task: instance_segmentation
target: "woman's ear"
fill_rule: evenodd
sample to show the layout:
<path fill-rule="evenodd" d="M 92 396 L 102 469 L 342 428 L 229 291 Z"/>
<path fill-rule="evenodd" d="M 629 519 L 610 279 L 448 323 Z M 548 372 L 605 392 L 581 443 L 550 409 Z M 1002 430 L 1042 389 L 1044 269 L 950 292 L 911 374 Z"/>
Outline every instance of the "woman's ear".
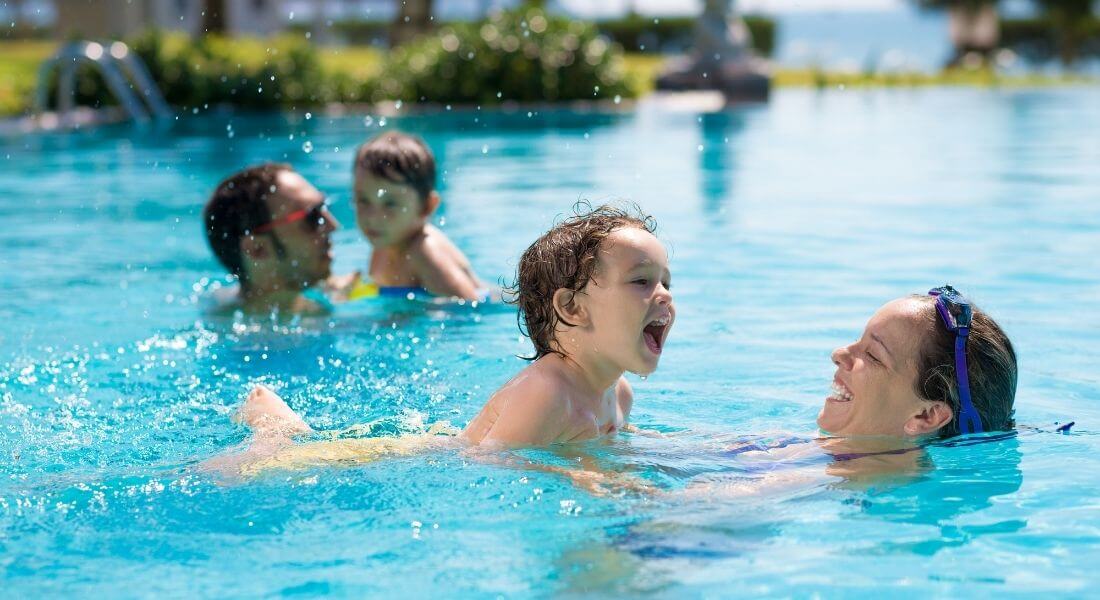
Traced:
<path fill-rule="evenodd" d="M 916 437 L 935 433 L 953 420 L 953 411 L 947 403 L 942 401 L 925 402 L 919 413 L 910 417 L 904 426 L 905 435 Z"/>
<path fill-rule="evenodd" d="M 554 310 L 562 324 L 570 326 L 584 326 L 588 324 L 589 320 L 588 310 L 578 301 L 580 293 L 564 288 L 559 288 L 553 294 L 552 301 Z"/>

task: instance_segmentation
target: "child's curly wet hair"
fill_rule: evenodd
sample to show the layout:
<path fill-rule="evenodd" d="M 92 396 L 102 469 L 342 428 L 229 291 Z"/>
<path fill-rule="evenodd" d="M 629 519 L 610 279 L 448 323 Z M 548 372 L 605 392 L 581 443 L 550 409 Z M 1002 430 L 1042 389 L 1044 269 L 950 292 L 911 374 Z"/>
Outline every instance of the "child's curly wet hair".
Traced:
<path fill-rule="evenodd" d="M 608 236 L 617 229 L 634 227 L 654 234 L 656 227 L 654 219 L 635 205 L 625 208 L 603 205 L 593 208 L 585 201 L 573 206 L 573 216 L 557 224 L 530 245 L 520 259 L 514 284 L 508 290 L 512 296 L 509 302 L 518 305 L 518 319 L 521 332 L 531 339 L 535 347 L 535 355 L 526 359 L 535 360 L 551 353 L 566 356 L 554 339 L 559 324 L 574 326 L 555 311 L 553 297 L 558 289 L 581 292 L 592 278 L 598 266 L 598 255 Z"/>

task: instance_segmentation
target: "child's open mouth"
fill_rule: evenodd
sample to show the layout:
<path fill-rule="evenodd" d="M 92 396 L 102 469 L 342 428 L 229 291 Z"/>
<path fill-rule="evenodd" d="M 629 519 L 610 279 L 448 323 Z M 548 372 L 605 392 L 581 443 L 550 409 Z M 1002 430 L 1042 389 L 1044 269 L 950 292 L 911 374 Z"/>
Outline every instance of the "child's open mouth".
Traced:
<path fill-rule="evenodd" d="M 648 349 L 658 356 L 661 352 L 667 330 L 671 322 L 671 315 L 666 315 L 650 322 L 643 330 L 643 338 Z"/>

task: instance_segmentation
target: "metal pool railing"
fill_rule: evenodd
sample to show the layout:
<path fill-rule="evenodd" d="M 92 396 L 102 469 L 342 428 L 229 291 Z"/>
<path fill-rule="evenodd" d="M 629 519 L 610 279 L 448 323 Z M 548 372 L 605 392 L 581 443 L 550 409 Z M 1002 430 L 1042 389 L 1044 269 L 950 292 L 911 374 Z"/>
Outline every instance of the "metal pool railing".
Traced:
<path fill-rule="evenodd" d="M 57 112 L 63 115 L 70 113 L 75 107 L 75 92 L 77 71 L 80 64 L 90 64 L 96 69 L 130 119 L 141 122 L 170 117 L 172 112 L 152 78 L 143 61 L 131 51 L 127 45 L 119 41 L 103 43 L 92 41 L 80 41 L 66 44 L 40 68 L 34 108 L 36 116 L 43 114 L 48 108 L 52 72 L 57 69 L 59 73 L 57 84 Z"/>

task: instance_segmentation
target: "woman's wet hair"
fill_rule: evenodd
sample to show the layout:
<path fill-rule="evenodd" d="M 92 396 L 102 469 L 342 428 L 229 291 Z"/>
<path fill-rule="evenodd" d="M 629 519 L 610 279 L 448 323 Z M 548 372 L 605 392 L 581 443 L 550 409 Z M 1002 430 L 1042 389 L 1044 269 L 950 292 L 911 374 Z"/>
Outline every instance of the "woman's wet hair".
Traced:
<path fill-rule="evenodd" d="M 966 345 L 967 370 L 972 402 L 980 417 L 984 431 L 1006 431 L 1014 426 L 1014 401 L 1017 383 L 1017 359 L 1011 342 L 999 325 L 985 312 L 972 305 L 972 322 Z M 958 417 L 960 404 L 958 382 L 955 365 L 955 334 L 947 329 L 937 312 L 935 298 L 928 296 L 913 296 L 922 303 L 921 318 L 926 331 L 918 356 L 915 390 L 924 400 L 945 402 L 952 408 L 954 418 L 938 431 L 940 437 L 952 437 L 960 434 Z"/>
<path fill-rule="evenodd" d="M 599 253 L 609 235 L 619 229 L 631 227 L 654 233 L 656 225 L 652 217 L 644 214 L 637 206 L 622 208 L 604 205 L 592 209 L 588 203 L 582 202 L 574 206 L 574 216 L 558 223 L 529 246 L 520 259 L 514 284 L 507 289 L 511 298 L 507 301 L 518 306 L 518 319 L 521 332 L 532 340 L 535 348 L 535 355 L 526 359 L 534 360 L 551 353 L 565 355 L 554 339 L 559 325 L 573 326 L 555 311 L 553 298 L 556 291 L 562 289 L 578 292 L 582 291 L 593 277 L 599 264 Z"/>
<path fill-rule="evenodd" d="M 210 247 L 217 258 L 229 272 L 237 277 L 242 285 L 248 285 L 247 274 L 244 268 L 240 245 L 241 238 L 272 219 L 266 198 L 277 191 L 277 177 L 281 171 L 294 171 L 289 164 L 269 162 L 238 171 L 220 183 L 205 206 L 203 212 L 204 227 Z"/>
<path fill-rule="evenodd" d="M 358 150 L 356 158 L 355 169 L 365 171 L 373 176 L 384 180 L 408 185 L 416 191 L 420 200 L 424 202 L 435 189 L 436 177 L 436 165 L 434 157 L 427 145 L 418 137 L 395 131 L 378 135 L 361 146 Z"/>

